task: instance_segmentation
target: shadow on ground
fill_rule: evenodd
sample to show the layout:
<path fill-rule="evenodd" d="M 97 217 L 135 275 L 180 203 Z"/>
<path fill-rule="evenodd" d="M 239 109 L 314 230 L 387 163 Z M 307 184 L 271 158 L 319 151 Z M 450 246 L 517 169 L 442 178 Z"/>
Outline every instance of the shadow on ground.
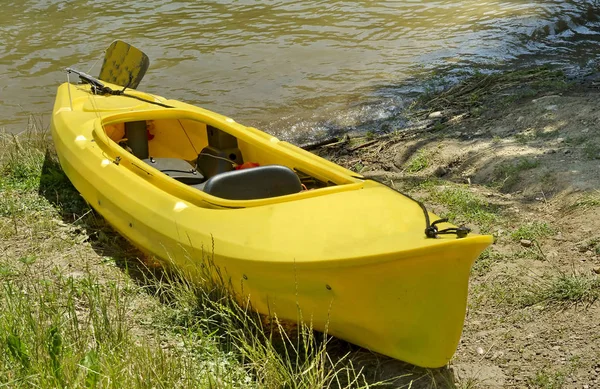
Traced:
<path fill-rule="evenodd" d="M 159 270 L 149 268 L 143 254 L 117 233 L 90 207 L 73 186 L 62 170 L 56 156 L 51 151 L 47 151 L 44 160 L 38 193 L 49 201 L 56 209 L 64 222 L 75 227 L 75 233 L 82 234 L 97 254 L 102 257 L 111 258 L 120 269 L 128 274 L 136 283 L 147 287 L 149 278 L 161 277 Z M 433 369 L 421 368 L 374 353 L 339 339 L 331 339 L 327 350 L 333 359 L 344 360 L 344 364 L 351 364 L 357 372 L 361 370 L 368 383 L 387 381 L 390 388 L 408 387 L 417 389 L 422 388 L 455 388 L 452 370 L 447 368 Z"/>

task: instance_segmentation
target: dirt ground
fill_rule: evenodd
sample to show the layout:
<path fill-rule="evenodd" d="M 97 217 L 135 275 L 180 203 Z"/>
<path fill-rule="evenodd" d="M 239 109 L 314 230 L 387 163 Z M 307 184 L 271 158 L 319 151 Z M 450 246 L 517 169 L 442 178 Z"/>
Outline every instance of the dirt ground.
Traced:
<path fill-rule="evenodd" d="M 455 222 L 464 222 L 475 230 L 493 234 L 497 242 L 475 263 L 470 283 L 469 305 L 462 340 L 445 376 L 451 375 L 454 385 L 463 388 L 600 388 L 600 301 L 596 301 L 600 293 L 600 163 L 600 91 L 589 82 L 555 90 L 550 87 L 532 97 L 518 97 L 509 103 L 497 96 L 488 99 L 481 110 L 425 112 L 412 130 L 395 132 L 376 139 L 348 140 L 321 147 L 318 153 L 368 177 L 374 177 L 421 199 L 437 214 L 446 215 L 468 199 L 487 214 L 450 213 Z M 428 380 L 428 387 L 446 387 L 447 378 Z M 449 187 L 456 189 L 452 198 L 439 195 Z"/>

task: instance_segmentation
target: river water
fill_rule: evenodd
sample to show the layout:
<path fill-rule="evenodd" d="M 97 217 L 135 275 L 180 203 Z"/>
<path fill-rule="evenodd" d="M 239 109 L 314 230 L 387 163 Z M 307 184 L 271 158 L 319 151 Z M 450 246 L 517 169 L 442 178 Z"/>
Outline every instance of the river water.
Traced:
<path fill-rule="evenodd" d="M 56 87 L 67 79 L 62 69 L 69 66 L 98 75 L 104 49 L 115 39 L 125 40 L 146 52 L 151 60 L 151 66 L 139 89 L 203 106 L 292 140 L 319 134 L 331 127 L 352 127 L 362 122 L 395 114 L 406 101 L 405 91 L 416 85 L 408 80 L 439 72 L 466 71 L 500 66 L 511 67 L 553 62 L 571 67 L 593 67 L 600 53 L 600 4 L 588 1 L 458 0 L 354 1 L 306 1 L 284 0 L 273 1 L 115 0 L 4 0 L 0 20 L 0 126 L 11 132 L 23 131 L 31 114 L 48 124 Z"/>

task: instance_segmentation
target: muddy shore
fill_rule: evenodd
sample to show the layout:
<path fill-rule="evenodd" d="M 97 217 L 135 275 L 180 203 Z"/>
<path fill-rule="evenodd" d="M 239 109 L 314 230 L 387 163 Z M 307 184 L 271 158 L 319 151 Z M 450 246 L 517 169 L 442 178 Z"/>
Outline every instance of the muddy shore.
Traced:
<path fill-rule="evenodd" d="M 493 234 L 497 241 L 474 265 L 470 284 L 469 307 L 462 340 L 450 367 L 459 388 L 479 388 L 529 387 L 538 388 L 600 388 L 600 193 L 600 87 L 594 75 L 578 80 L 568 80 L 561 73 L 544 69 L 535 69 L 528 72 L 476 77 L 440 94 L 425 98 L 415 105 L 414 127 L 406 131 L 396 131 L 377 138 L 370 134 L 360 139 L 343 139 L 317 148 L 317 153 L 366 176 L 378 179 L 421 200 L 438 214 L 480 232 Z"/>

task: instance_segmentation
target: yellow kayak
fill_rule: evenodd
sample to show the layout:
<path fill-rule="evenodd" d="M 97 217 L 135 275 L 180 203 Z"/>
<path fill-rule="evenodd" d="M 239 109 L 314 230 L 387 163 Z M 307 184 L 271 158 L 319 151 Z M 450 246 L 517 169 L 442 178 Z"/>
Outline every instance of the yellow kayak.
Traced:
<path fill-rule="evenodd" d="M 249 297 L 254 309 L 265 314 L 276 313 L 280 319 L 298 320 L 299 311 L 315 328 L 371 350 L 423 367 L 441 367 L 449 361 L 455 352 L 461 334 L 465 313 L 469 274 L 472 263 L 492 241 L 492 237 L 475 235 L 451 225 L 425 210 L 421 204 L 377 182 L 368 179 L 277 138 L 213 112 L 180 102 L 130 89 L 128 96 L 91 93 L 94 86 L 65 83 L 59 87 L 52 117 L 51 130 L 62 168 L 83 197 L 120 233 L 145 252 L 170 261 L 193 273 L 201 265 L 203 252 L 214 254 L 214 262 L 241 297 Z M 116 90 L 122 87 L 106 84 Z"/>

